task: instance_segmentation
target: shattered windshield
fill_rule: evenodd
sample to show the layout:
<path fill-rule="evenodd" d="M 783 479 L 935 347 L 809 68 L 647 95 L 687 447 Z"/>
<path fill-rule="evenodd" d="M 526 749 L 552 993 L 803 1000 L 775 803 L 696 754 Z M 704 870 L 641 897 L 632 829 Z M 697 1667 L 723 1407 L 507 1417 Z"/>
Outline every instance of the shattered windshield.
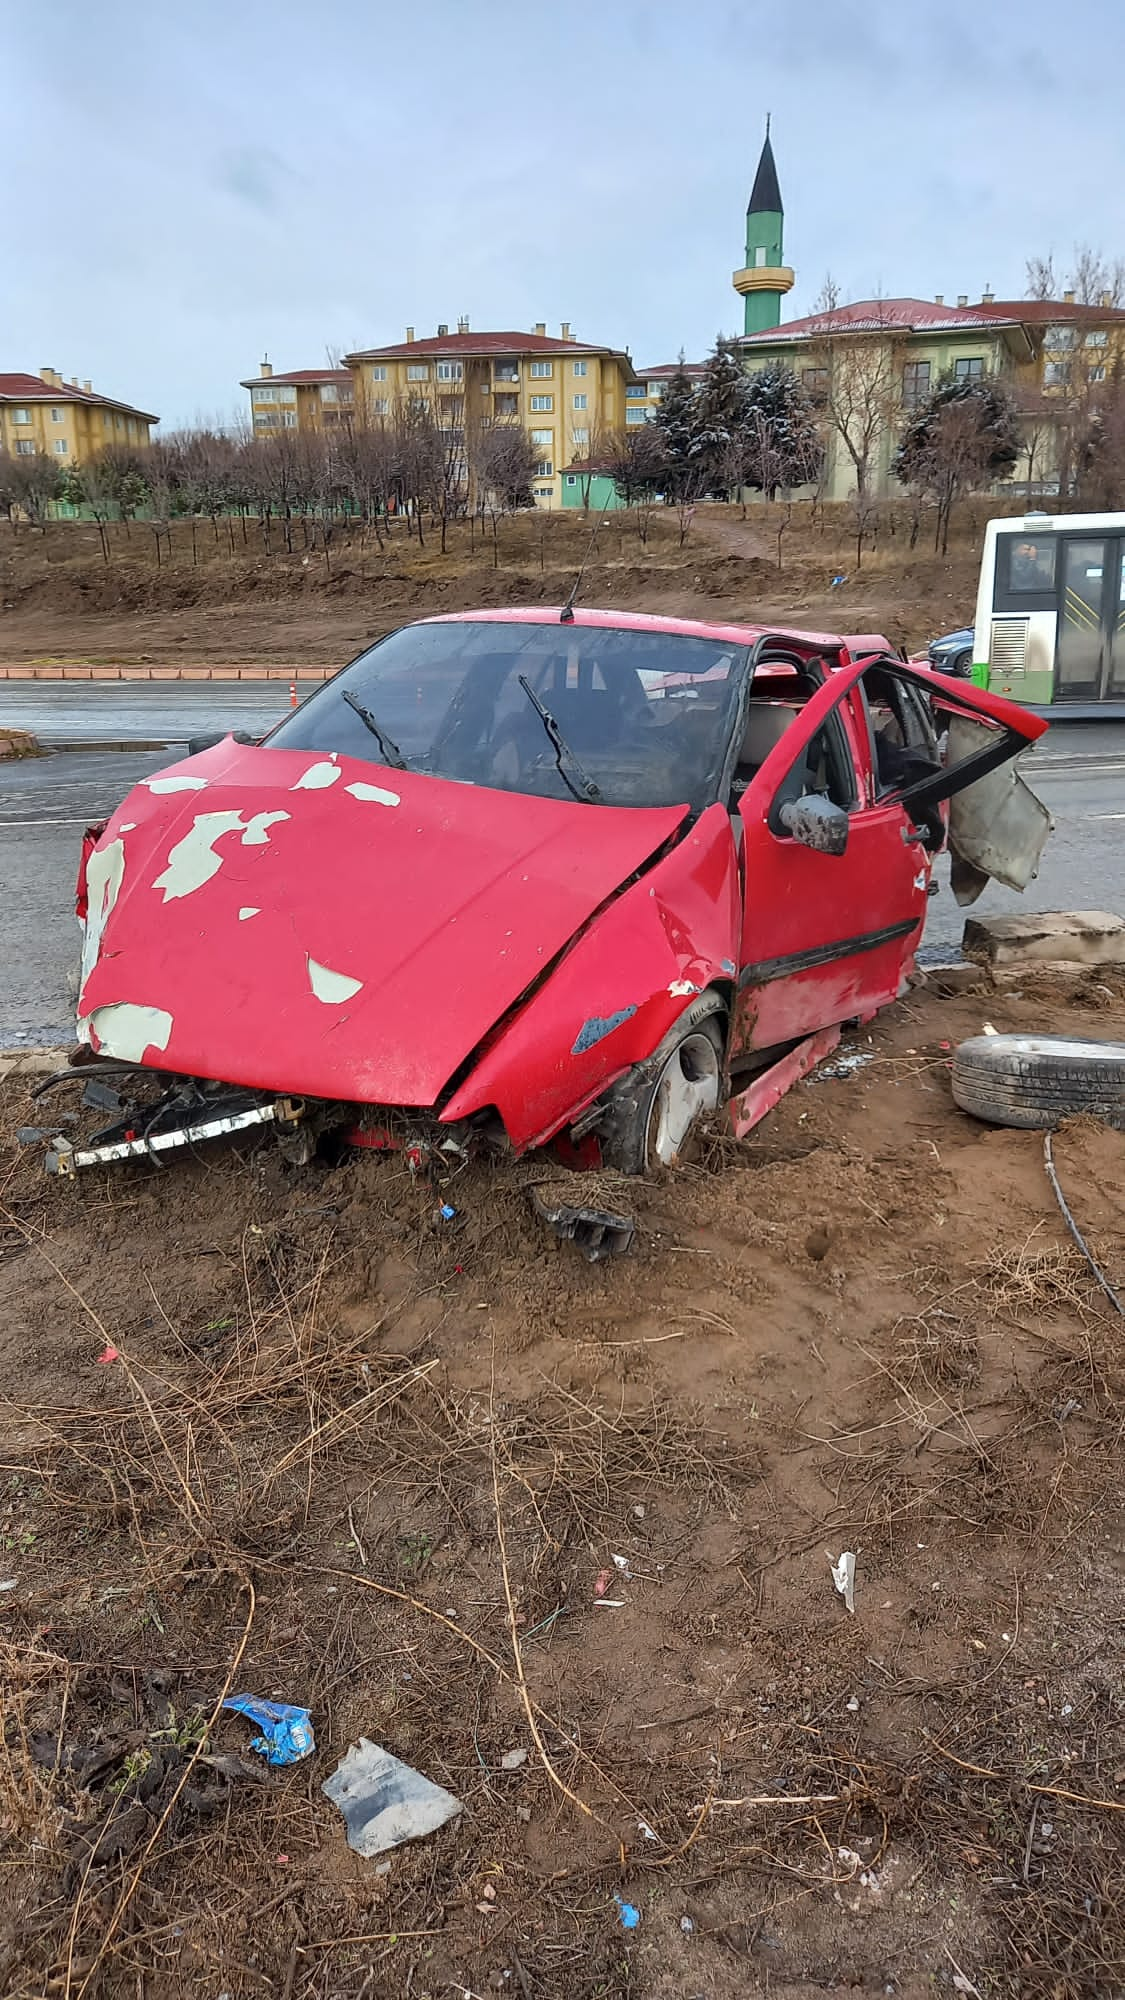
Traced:
<path fill-rule="evenodd" d="M 714 798 L 747 655 L 746 648 L 722 640 L 583 624 L 467 620 L 416 624 L 402 628 L 354 661 L 268 736 L 268 746 L 331 752 L 501 790 L 624 806 L 687 804 L 697 812 Z"/>

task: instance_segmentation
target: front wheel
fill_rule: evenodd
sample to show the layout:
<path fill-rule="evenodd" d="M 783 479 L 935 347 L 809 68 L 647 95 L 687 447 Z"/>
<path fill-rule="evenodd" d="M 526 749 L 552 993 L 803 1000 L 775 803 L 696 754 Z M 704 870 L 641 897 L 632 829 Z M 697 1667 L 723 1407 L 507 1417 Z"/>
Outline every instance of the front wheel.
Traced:
<path fill-rule="evenodd" d="M 690 1006 L 648 1059 L 614 1089 L 601 1130 L 601 1148 L 604 1165 L 629 1174 L 641 1174 L 679 1163 L 696 1129 L 717 1109 L 722 1091 L 724 1032 L 722 1004 L 716 995 L 704 995 Z"/>

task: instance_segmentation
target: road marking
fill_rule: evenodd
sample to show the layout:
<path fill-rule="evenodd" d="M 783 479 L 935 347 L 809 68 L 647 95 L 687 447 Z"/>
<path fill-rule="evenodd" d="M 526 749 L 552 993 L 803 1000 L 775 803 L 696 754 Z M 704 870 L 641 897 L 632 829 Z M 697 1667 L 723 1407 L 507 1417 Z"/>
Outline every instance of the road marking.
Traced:
<path fill-rule="evenodd" d="M 0 818 L 0 832 L 22 828 L 43 827 L 82 826 L 89 824 L 91 815 L 84 815 L 78 818 L 9 820 Z"/>
<path fill-rule="evenodd" d="M 1104 814 L 1082 815 L 1080 817 L 1093 821 L 1116 821 L 1125 820 L 1125 813 L 1102 813 Z"/>

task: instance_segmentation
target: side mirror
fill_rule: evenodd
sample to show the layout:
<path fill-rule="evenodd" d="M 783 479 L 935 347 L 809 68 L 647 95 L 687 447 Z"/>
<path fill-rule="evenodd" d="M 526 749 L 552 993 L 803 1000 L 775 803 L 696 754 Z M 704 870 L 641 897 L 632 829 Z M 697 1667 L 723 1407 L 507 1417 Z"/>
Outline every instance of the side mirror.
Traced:
<path fill-rule="evenodd" d="M 795 840 L 815 851 L 835 856 L 842 856 L 847 848 L 850 822 L 848 813 L 825 796 L 815 793 L 807 793 L 781 806 L 779 814 L 780 822 Z"/>

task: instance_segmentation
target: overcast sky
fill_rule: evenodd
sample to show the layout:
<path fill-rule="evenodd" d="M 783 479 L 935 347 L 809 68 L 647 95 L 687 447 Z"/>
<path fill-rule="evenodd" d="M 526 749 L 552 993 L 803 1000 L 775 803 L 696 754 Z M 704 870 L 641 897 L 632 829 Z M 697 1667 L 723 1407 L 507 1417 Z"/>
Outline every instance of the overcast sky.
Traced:
<path fill-rule="evenodd" d="M 729 275 L 743 260 L 744 214 L 768 109 L 786 212 L 786 256 L 798 273 L 787 316 L 809 309 L 829 268 L 844 296 L 1020 293 L 1027 254 L 1052 248 L 1066 260 L 1077 237 L 1114 256 L 1124 252 L 1123 0 L 1085 0 L 1071 18 L 1056 0 L 800 0 L 691 0 L 423 0 L 268 0 L 56 0 L 50 9 L 3 0 L 7 193 L 0 209 L 1 368 L 54 367 L 161 414 L 165 430 L 201 417 L 228 419 L 247 402 L 237 383 L 268 354 L 277 370 L 322 364 L 326 351 L 383 343 L 469 313 L 474 328 L 523 328 L 570 319 L 579 337 L 627 346 L 640 364 L 698 355 L 742 320 Z"/>

